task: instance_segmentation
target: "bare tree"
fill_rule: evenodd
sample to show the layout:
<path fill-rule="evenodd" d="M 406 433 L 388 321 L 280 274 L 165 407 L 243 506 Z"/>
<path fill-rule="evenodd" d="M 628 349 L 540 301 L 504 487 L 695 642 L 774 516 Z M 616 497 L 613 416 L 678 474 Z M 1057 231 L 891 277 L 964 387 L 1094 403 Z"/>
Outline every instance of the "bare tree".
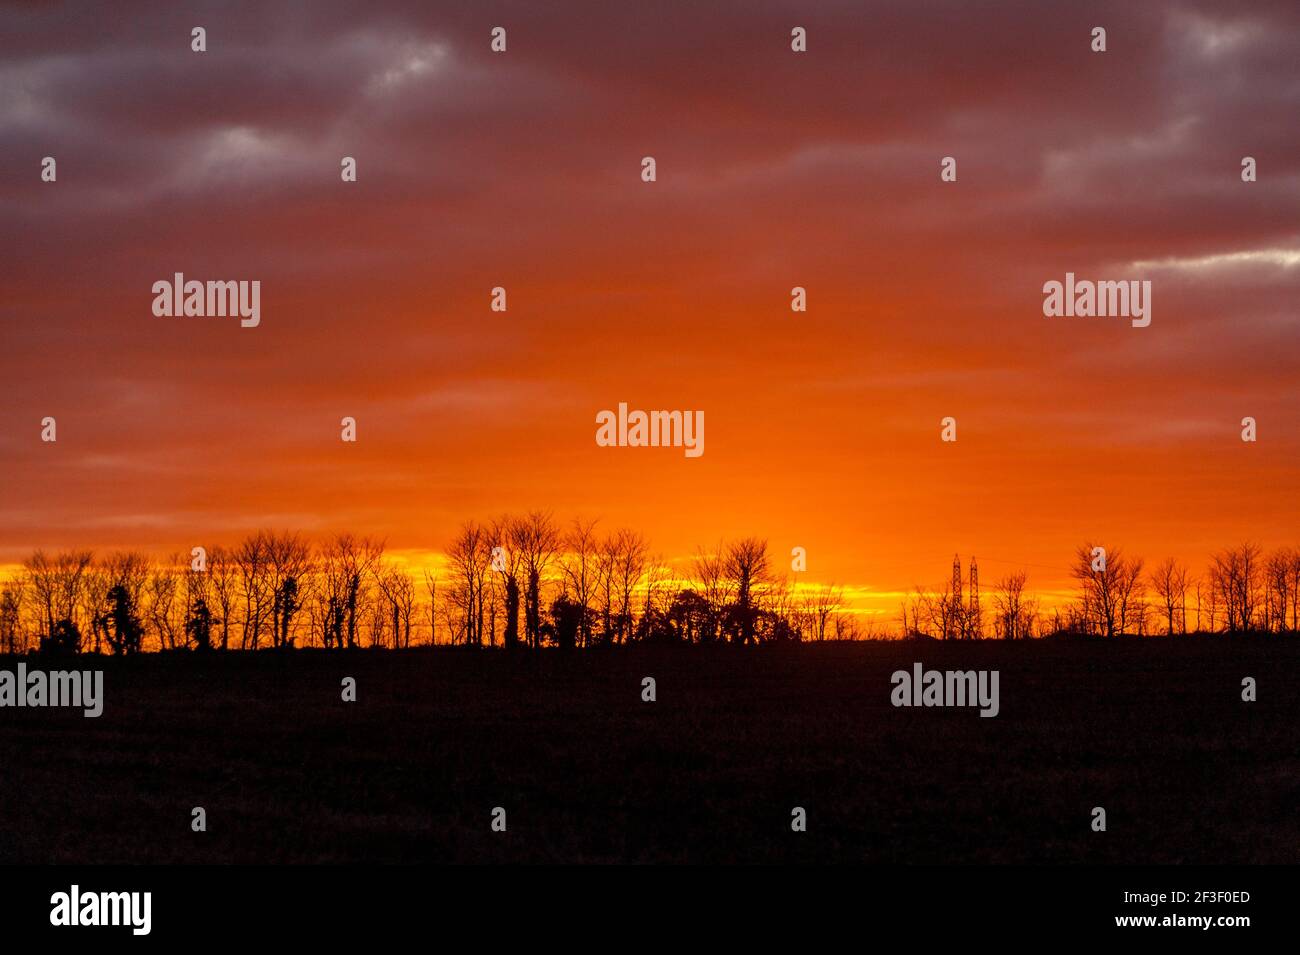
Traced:
<path fill-rule="evenodd" d="M 82 605 L 81 595 L 87 573 L 93 562 L 93 552 L 72 550 L 58 553 L 51 557 L 38 549 L 23 564 L 26 582 L 34 597 L 36 605 L 43 618 L 44 637 L 52 641 L 62 634 L 70 635 L 79 644 L 79 635 L 86 629 L 84 617 L 79 620 L 79 609 Z"/>
<path fill-rule="evenodd" d="M 435 647 L 437 643 L 438 577 L 426 569 L 422 572 L 426 591 L 428 595 L 428 610 L 430 630 L 430 645 Z"/>
<path fill-rule="evenodd" d="M 180 646 L 183 632 L 183 599 L 178 601 L 180 555 L 172 554 L 164 561 L 151 567 L 146 593 L 148 620 L 157 635 L 160 646 L 166 649 L 175 649 Z"/>
<path fill-rule="evenodd" d="M 1027 572 L 1021 571 L 1005 576 L 994 585 L 993 600 L 995 618 L 994 625 L 996 634 L 1007 640 L 1028 639 L 1032 634 L 1032 622 L 1036 612 L 1036 604 L 1026 593 Z"/>
<path fill-rule="evenodd" d="M 311 551 L 307 542 L 299 535 L 287 531 L 282 533 L 260 532 L 263 566 L 271 596 L 272 646 L 281 648 L 291 646 L 294 641 L 292 622 L 305 597 L 303 590 L 311 564 Z"/>
<path fill-rule="evenodd" d="M 1182 632 L 1186 631 L 1185 609 L 1188 572 L 1186 567 L 1173 558 L 1167 558 L 1155 567 L 1150 574 L 1150 581 L 1152 588 L 1158 599 L 1160 608 L 1165 618 L 1167 635 L 1173 635 L 1176 631 L 1176 622 L 1181 611 L 1182 618 L 1181 627 Z"/>
<path fill-rule="evenodd" d="M 386 605 L 388 619 L 392 626 L 394 650 L 410 647 L 411 626 L 415 597 L 414 583 L 406 572 L 397 568 L 389 568 L 378 574 L 378 583 Z"/>
<path fill-rule="evenodd" d="M 503 645 L 511 651 L 519 646 L 521 591 L 520 579 L 523 573 L 523 550 L 517 545 L 523 533 L 519 519 L 508 515 L 503 515 L 492 522 L 488 531 L 490 547 L 490 588 L 494 610 L 492 622 L 493 641 L 495 641 L 495 601 L 499 596 L 504 617 Z"/>
<path fill-rule="evenodd" d="M 936 613 L 936 597 L 919 584 L 914 586 L 911 594 L 903 600 L 900 606 L 900 613 L 902 632 L 905 637 L 922 636 L 935 636 L 934 628 L 938 620 L 938 635 L 947 634 L 946 612 Z M 948 594 L 946 590 L 938 599 L 939 608 L 947 607 Z"/>
<path fill-rule="evenodd" d="M 1108 573 L 1114 574 L 1118 601 L 1118 621 L 1120 633 L 1145 634 L 1147 614 L 1145 579 L 1143 573 L 1144 561 L 1140 558 L 1132 558 L 1124 555 L 1118 567 L 1113 565 L 1108 566 Z"/>
<path fill-rule="evenodd" d="M 1206 588 L 1208 599 L 1208 617 L 1210 633 L 1217 632 L 1217 619 L 1220 609 L 1218 596 L 1219 590 L 1214 569 L 1212 565 L 1207 572 Z"/>
<path fill-rule="evenodd" d="M 624 529 L 615 533 L 609 547 L 613 557 L 612 570 L 614 582 L 613 592 L 617 600 L 617 610 L 615 616 L 617 623 L 617 640 L 626 643 L 634 632 L 633 596 L 644 575 L 648 548 L 643 536 L 637 532 Z"/>
<path fill-rule="evenodd" d="M 461 610 L 465 643 L 471 645 L 483 645 L 484 592 L 491 559 L 491 545 L 483 527 L 475 522 L 466 522 L 448 550 L 452 582 L 451 598 Z"/>
<path fill-rule="evenodd" d="M 1288 577 L 1288 588 L 1290 607 L 1290 628 L 1293 632 L 1300 631 L 1300 549 L 1292 549 Z"/>
<path fill-rule="evenodd" d="M 616 579 L 617 548 L 613 535 L 607 535 L 599 541 L 596 554 L 594 588 L 596 605 L 593 609 L 593 614 L 601 623 L 599 642 L 603 645 L 613 642 L 617 630 L 616 621 L 617 610 Z"/>
<path fill-rule="evenodd" d="M 380 615 L 380 638 L 377 643 L 383 646 L 382 632 L 390 625 L 393 630 L 393 647 L 395 651 L 411 646 L 411 620 L 415 607 L 415 583 L 406 571 L 395 567 L 379 569 L 376 576 L 383 600 L 382 607 L 378 608 Z"/>
<path fill-rule="evenodd" d="M 357 646 L 358 624 L 364 617 L 369 595 L 368 591 L 374 570 L 378 565 L 384 550 L 384 541 L 346 534 L 335 535 L 320 550 L 320 571 L 317 577 L 318 616 L 324 621 L 322 639 L 326 647 L 351 648 Z"/>
<path fill-rule="evenodd" d="M 241 650 L 258 649 L 263 629 L 267 626 L 273 600 L 266 568 L 265 535 L 259 532 L 244 539 L 235 549 L 234 556 L 239 572 L 240 596 L 242 603 L 241 638 Z"/>
<path fill-rule="evenodd" d="M 22 631 L 22 617 L 25 593 L 25 579 L 20 576 L 5 581 L 0 587 L 0 646 L 10 655 L 27 650 L 26 641 Z"/>
<path fill-rule="evenodd" d="M 109 621 L 109 573 L 101 560 L 91 563 L 85 570 L 77 596 L 77 618 L 85 622 L 88 632 L 86 636 L 89 642 L 91 652 L 100 653 L 107 641 Z"/>
<path fill-rule="evenodd" d="M 106 637 L 114 653 L 132 653 L 142 649 L 144 627 L 141 617 L 146 600 L 146 594 L 152 570 L 148 556 L 138 552 L 118 552 L 109 555 L 103 562 L 103 572 L 99 585 L 105 606 L 101 614 Z"/>
<path fill-rule="evenodd" d="M 821 586 L 812 591 L 804 598 L 803 608 L 811 623 L 813 633 L 817 641 L 824 641 L 827 635 L 829 623 L 841 608 L 843 603 L 843 592 L 841 587 L 832 584 Z"/>
<path fill-rule="evenodd" d="M 1295 604 L 1296 596 L 1293 589 L 1293 570 L 1300 561 L 1300 553 L 1291 548 L 1282 548 L 1268 557 L 1264 570 L 1267 592 L 1267 597 L 1265 601 L 1267 622 L 1264 628 L 1284 633 L 1288 628 L 1288 614 Z M 1293 622 L 1290 629 L 1295 629 Z"/>
<path fill-rule="evenodd" d="M 960 594 L 955 594 L 950 579 L 946 579 L 937 589 L 933 590 L 916 584 L 910 596 L 904 600 L 900 610 L 903 636 L 925 636 L 947 640 L 960 638 L 964 631 L 965 609 L 962 603 Z"/>
<path fill-rule="evenodd" d="M 1079 608 L 1086 628 L 1090 632 L 1109 637 L 1129 631 L 1130 627 L 1140 624 L 1145 613 L 1142 579 L 1143 561 L 1139 558 L 1131 559 L 1118 547 L 1105 551 L 1089 542 L 1078 548 L 1072 574 L 1079 583 L 1081 591 Z"/>
<path fill-rule="evenodd" d="M 638 627 L 638 639 L 647 639 L 652 632 L 661 634 L 666 620 L 673 572 L 666 564 L 662 555 L 656 554 L 647 558 L 646 563 L 641 605 L 641 618 Z"/>
<path fill-rule="evenodd" d="M 841 610 L 832 617 L 832 638 L 837 641 L 854 641 L 871 638 L 874 634 L 874 620 L 868 618 L 866 624 L 861 623 L 856 615 L 851 611 Z"/>
<path fill-rule="evenodd" d="M 692 571 L 700 595 L 704 600 L 709 610 L 707 617 L 699 622 L 701 629 L 699 636 L 700 642 L 712 642 L 722 638 L 722 628 L 723 616 L 732 599 L 731 583 L 727 576 L 725 566 L 726 561 L 724 544 L 720 541 L 715 550 L 709 551 L 698 549 L 692 563 Z"/>
<path fill-rule="evenodd" d="M 525 639 L 529 646 L 536 650 L 540 642 L 541 610 L 543 603 L 542 593 L 547 572 L 561 550 L 561 535 L 549 513 L 534 511 L 512 524 L 513 546 L 519 551 L 526 578 L 525 601 Z"/>
<path fill-rule="evenodd" d="M 809 618 L 796 594 L 795 589 L 785 577 L 769 579 L 764 590 L 763 601 L 757 616 L 756 638 L 761 642 L 800 642 L 808 628 Z"/>
<path fill-rule="evenodd" d="M 592 630 L 591 626 L 592 608 L 600 578 L 600 543 L 595 533 L 596 520 L 585 521 L 575 519 L 563 540 L 564 553 L 560 563 L 565 589 L 571 593 L 578 608 L 578 645 L 585 648 L 591 645 Z"/>
<path fill-rule="evenodd" d="M 215 621 L 221 628 L 220 649 L 225 650 L 229 647 L 230 627 L 234 617 L 239 577 L 239 566 L 234 554 L 225 547 L 215 546 L 209 551 L 207 561 L 208 573 L 211 579 L 213 608 L 220 617 Z"/>
<path fill-rule="evenodd" d="M 1257 544 L 1245 543 L 1213 555 L 1211 569 L 1211 586 L 1221 602 L 1225 613 L 1227 630 L 1231 632 L 1246 632 L 1251 630 L 1255 625 L 1261 593 L 1261 550 Z"/>
<path fill-rule="evenodd" d="M 735 595 L 731 610 L 731 641 L 745 645 L 755 641 L 755 627 L 765 590 L 770 580 L 769 558 L 766 541 L 755 538 L 746 538 L 731 544 L 727 549 L 723 564 L 723 572 L 729 582 L 729 590 Z"/>

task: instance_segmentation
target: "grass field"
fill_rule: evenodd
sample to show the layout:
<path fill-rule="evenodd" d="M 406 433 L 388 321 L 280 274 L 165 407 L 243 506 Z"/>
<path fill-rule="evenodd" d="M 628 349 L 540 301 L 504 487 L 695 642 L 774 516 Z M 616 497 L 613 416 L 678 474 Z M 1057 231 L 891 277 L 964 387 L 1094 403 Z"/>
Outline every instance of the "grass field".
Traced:
<path fill-rule="evenodd" d="M 79 666 L 105 669 L 105 715 L 88 720 L 77 710 L 0 709 L 0 861 L 88 863 L 339 862 L 945 862 L 1179 863 L 1300 862 L 1300 640 L 1220 637 L 1018 644 L 886 643 L 738 648 L 628 648 L 563 655 L 449 650 L 326 652 L 82 658 Z M 975 709 L 893 708 L 889 674 L 916 661 L 930 668 L 999 669 L 1001 713 L 983 720 Z M 1257 678 L 1259 701 L 1241 702 L 1241 679 Z M 1093 806 L 1107 809 L 1107 832 L 1090 831 Z M 344 676 L 357 679 L 357 703 L 339 699 Z M 808 831 L 790 831 L 794 806 L 807 809 Z M 507 809 L 507 832 L 489 829 L 494 806 Z M 207 832 L 190 831 L 194 806 L 207 810 Z M 645 675 L 657 679 L 657 702 L 640 700 Z M 28 667 L 74 666 L 27 658 Z"/>

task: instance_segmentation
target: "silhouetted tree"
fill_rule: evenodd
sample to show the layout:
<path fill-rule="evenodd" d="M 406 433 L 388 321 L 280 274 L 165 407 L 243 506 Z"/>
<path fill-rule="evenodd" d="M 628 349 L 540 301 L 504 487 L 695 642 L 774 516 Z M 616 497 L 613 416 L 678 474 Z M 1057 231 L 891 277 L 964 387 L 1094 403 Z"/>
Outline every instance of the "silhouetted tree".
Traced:
<path fill-rule="evenodd" d="M 668 633 L 672 642 L 695 643 L 706 643 L 711 639 L 710 634 L 716 631 L 714 611 L 707 600 L 692 589 L 680 590 L 673 598 L 666 614 Z"/>
<path fill-rule="evenodd" d="M 586 608 L 571 600 L 565 594 L 561 594 L 551 605 L 552 626 L 555 642 L 562 650 L 571 650 L 575 648 L 578 634 L 583 622 Z"/>
<path fill-rule="evenodd" d="M 1120 633 L 1131 632 L 1134 625 L 1142 623 L 1145 613 L 1143 598 L 1142 573 L 1143 563 L 1140 558 L 1130 559 L 1118 546 L 1105 551 L 1104 570 L 1098 556 L 1094 554 L 1096 546 L 1090 542 L 1078 547 L 1072 574 L 1081 585 L 1080 608 L 1087 631 L 1109 637 Z"/>
<path fill-rule="evenodd" d="M 219 617 L 213 623 L 219 623 L 221 631 L 220 649 L 225 650 L 229 647 L 230 630 L 236 599 L 236 588 L 239 576 L 239 568 L 234 556 L 224 547 L 212 547 L 208 554 L 207 565 L 212 587 L 212 604 Z"/>
<path fill-rule="evenodd" d="M 426 569 L 422 573 L 425 583 L 425 588 L 429 596 L 428 610 L 430 627 L 430 645 L 436 645 L 438 599 L 437 601 L 438 585 L 437 575 L 431 574 Z"/>
<path fill-rule="evenodd" d="M 803 608 L 812 623 L 813 635 L 817 641 L 825 641 L 829 621 L 842 605 L 842 589 L 833 585 L 824 585 L 809 593 L 804 600 Z"/>
<path fill-rule="evenodd" d="M 623 528 L 614 534 L 609 546 L 613 559 L 612 563 L 613 583 L 612 591 L 617 600 L 617 609 L 615 615 L 617 640 L 623 642 L 630 640 L 634 630 L 634 609 L 633 596 L 640 584 L 645 571 L 647 547 L 644 537 L 640 533 Z"/>
<path fill-rule="evenodd" d="M 1172 558 L 1168 558 L 1156 566 L 1149 574 L 1153 591 L 1160 602 L 1158 606 L 1165 617 L 1167 635 L 1173 635 L 1176 631 L 1176 620 L 1181 609 L 1184 616 L 1179 628 L 1182 632 L 1186 632 L 1185 604 L 1188 575 L 1187 568 Z"/>
<path fill-rule="evenodd" d="M 56 629 L 65 623 L 71 625 L 79 642 L 81 630 L 74 621 L 82 602 L 80 598 L 86 575 L 94 558 L 90 551 L 66 551 L 50 556 L 38 549 L 23 564 L 26 582 L 33 595 L 35 604 L 41 614 L 45 642 L 57 643 L 67 639 L 67 627 L 56 633 Z"/>
<path fill-rule="evenodd" d="M 591 644 L 591 615 L 586 611 L 593 603 L 599 578 L 599 543 L 594 532 L 596 521 L 583 521 L 576 518 L 564 540 L 565 552 L 560 562 L 561 570 L 566 588 L 573 594 L 574 601 L 585 609 L 581 616 L 578 642 L 583 648 Z"/>
<path fill-rule="evenodd" d="M 1263 628 L 1280 632 L 1297 629 L 1295 615 L 1300 609 L 1300 602 L 1297 598 L 1296 588 L 1300 581 L 1300 551 L 1290 548 L 1282 548 L 1267 557 L 1263 571 L 1265 594 L 1264 603 L 1266 623 Z"/>
<path fill-rule="evenodd" d="M 667 602 L 671 599 L 671 587 L 674 575 L 660 554 L 646 558 L 642 589 L 641 618 L 637 628 L 637 640 L 647 640 L 652 630 L 666 625 Z"/>
<path fill-rule="evenodd" d="M 543 579 L 546 572 L 560 551 L 560 534 L 549 513 L 533 511 L 512 525 L 514 539 L 512 543 L 519 552 L 526 578 L 525 605 L 525 635 L 528 643 L 534 650 L 539 646 Z"/>
<path fill-rule="evenodd" d="M 519 620 L 520 593 L 518 584 L 514 576 L 508 576 L 506 581 L 505 592 L 506 619 L 504 637 L 504 644 L 507 649 L 516 649 L 519 644 L 518 624 Z"/>
<path fill-rule="evenodd" d="M 724 612 L 731 599 L 730 582 L 726 574 L 724 547 L 720 541 L 715 551 L 707 552 L 698 548 L 691 567 L 697 584 L 696 592 L 704 601 L 709 611 L 707 617 L 698 621 L 703 627 L 700 633 L 699 643 L 711 643 L 723 637 L 722 629 Z"/>
<path fill-rule="evenodd" d="M 380 589 L 387 607 L 393 634 L 393 646 L 396 649 L 410 646 L 411 625 L 415 596 L 415 588 L 410 576 L 403 570 L 394 568 L 378 575 Z"/>
<path fill-rule="evenodd" d="M 267 577 L 267 588 L 272 595 L 271 616 L 273 647 L 287 647 L 292 645 L 292 621 L 300 606 L 300 583 L 311 567 L 311 550 L 306 540 L 296 533 L 285 531 L 280 533 L 266 532 L 260 533 L 264 572 Z"/>
<path fill-rule="evenodd" d="M 1035 602 L 1025 594 L 1027 575 L 1023 570 L 1001 578 L 995 585 L 992 597 L 995 617 L 994 623 L 995 633 L 1007 640 L 1027 639 L 1032 636 L 1032 629 L 1035 612 Z"/>
<path fill-rule="evenodd" d="M 117 583 L 109 591 L 107 596 L 109 607 L 108 620 L 111 628 L 108 635 L 109 644 L 114 654 L 128 654 L 140 652 L 144 631 L 131 591 L 125 583 Z"/>
<path fill-rule="evenodd" d="M 194 600 L 192 604 L 186 621 L 185 628 L 187 638 L 192 641 L 197 651 L 209 651 L 212 647 L 211 635 L 212 615 L 205 600 L 201 597 Z"/>
<path fill-rule="evenodd" d="M 749 538 L 696 553 L 685 584 L 660 556 L 650 557 L 643 535 L 624 529 L 597 538 L 594 521 L 578 521 L 562 536 L 548 513 L 534 512 L 522 518 L 502 517 L 486 528 L 469 522 L 448 549 L 450 587 L 440 588 L 427 570 L 429 640 L 435 643 L 441 618 L 453 643 L 495 644 L 498 620 L 504 617 L 504 645 L 583 647 L 616 643 L 706 643 L 721 639 L 739 645 L 807 640 L 876 638 L 879 619 L 842 606 L 842 591 L 834 585 L 795 586 L 773 573 L 765 541 Z M 21 652 L 33 637 L 43 652 L 135 652 L 157 647 L 213 647 L 220 626 L 220 645 L 292 647 L 303 630 L 301 611 L 308 611 L 307 640 L 329 647 L 410 646 L 425 608 L 403 563 L 384 559 L 382 543 L 340 534 L 316 551 L 298 534 L 258 531 L 232 551 L 212 547 L 204 571 L 175 555 L 156 563 L 138 553 L 114 553 L 97 562 L 88 551 L 34 552 L 17 577 L 0 582 L 0 651 Z M 1079 583 L 1078 602 L 1050 610 L 1051 624 L 1041 620 L 1022 571 L 997 582 L 990 603 L 993 634 L 1012 641 L 1047 632 L 1144 635 L 1157 618 L 1146 597 L 1153 593 L 1165 633 L 1188 631 L 1188 589 L 1195 590 L 1197 630 L 1206 611 L 1210 630 L 1279 632 L 1300 627 L 1300 551 L 1290 547 L 1267 553 L 1251 543 L 1216 552 L 1204 580 L 1191 579 L 1185 566 L 1169 558 L 1145 574 L 1142 560 L 1113 547 L 1095 568 L 1091 543 L 1077 550 L 1072 574 Z M 938 637 L 977 634 L 957 593 L 918 587 L 901 609 L 902 634 Z"/>
<path fill-rule="evenodd" d="M 729 608 L 728 619 L 732 642 L 746 645 L 755 641 L 755 630 L 765 585 L 769 579 L 769 560 L 766 541 L 755 538 L 746 538 L 731 544 L 727 549 L 723 567 L 724 574 L 730 581 L 730 590 L 735 595 L 733 605 Z"/>
<path fill-rule="evenodd" d="M 453 583 L 452 598 L 462 610 L 464 640 L 467 645 L 483 645 L 484 595 L 487 575 L 490 571 L 491 545 L 483 528 L 475 522 L 466 522 L 449 548 L 448 553 Z"/>
<path fill-rule="evenodd" d="M 160 646 L 169 649 L 175 649 L 183 636 L 186 605 L 184 595 L 178 600 L 178 576 L 177 565 L 180 559 L 178 555 L 173 554 L 160 564 L 152 567 L 146 591 L 146 616 L 158 636 Z"/>
<path fill-rule="evenodd" d="M 20 645 L 20 636 L 22 632 L 22 615 L 24 599 L 24 580 L 19 577 L 4 582 L 0 589 L 0 645 L 11 655 L 27 648 L 25 640 Z"/>
<path fill-rule="evenodd" d="M 321 608 L 322 640 L 326 647 L 353 648 L 357 646 L 358 622 L 364 611 L 374 570 L 382 558 L 384 543 L 379 540 L 347 534 L 339 534 L 330 539 L 320 552 L 319 591 L 316 598 Z"/>
<path fill-rule="evenodd" d="M 1245 543 L 1236 547 L 1227 549 L 1213 555 L 1211 569 L 1211 585 L 1221 602 L 1225 613 L 1227 631 L 1233 633 L 1248 632 L 1254 628 L 1261 598 L 1261 549 L 1257 544 Z"/>
<path fill-rule="evenodd" d="M 291 622 L 299 607 L 297 577 L 286 575 L 275 592 L 274 618 L 277 622 L 278 632 L 276 646 L 283 648 L 292 647 L 294 638 L 291 633 Z"/>
<path fill-rule="evenodd" d="M 81 633 L 75 622 L 67 617 L 55 622 L 50 634 L 41 637 L 38 651 L 45 655 L 60 656 L 79 654 L 81 642 Z"/>

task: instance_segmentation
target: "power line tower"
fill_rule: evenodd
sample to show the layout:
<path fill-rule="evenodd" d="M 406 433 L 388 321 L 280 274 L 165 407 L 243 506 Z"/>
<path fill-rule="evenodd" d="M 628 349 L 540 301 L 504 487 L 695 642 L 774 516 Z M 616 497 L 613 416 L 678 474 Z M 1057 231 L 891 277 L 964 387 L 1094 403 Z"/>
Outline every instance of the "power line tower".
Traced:
<path fill-rule="evenodd" d="M 970 564 L 969 603 L 968 617 L 970 628 L 969 637 L 976 639 L 980 637 L 981 618 L 978 582 L 978 573 L 976 559 L 972 556 Z"/>
<path fill-rule="evenodd" d="M 963 600 L 962 593 L 963 581 L 959 555 L 955 554 L 953 563 L 952 576 L 951 610 L 948 631 L 945 635 L 946 639 L 962 637 L 964 628 L 961 619 L 963 608 Z"/>

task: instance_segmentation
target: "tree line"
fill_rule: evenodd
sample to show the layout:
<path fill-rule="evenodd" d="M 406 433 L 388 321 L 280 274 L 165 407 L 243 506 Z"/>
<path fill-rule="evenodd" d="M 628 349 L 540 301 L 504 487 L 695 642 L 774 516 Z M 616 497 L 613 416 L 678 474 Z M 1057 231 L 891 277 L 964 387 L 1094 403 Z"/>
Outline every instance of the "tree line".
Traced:
<path fill-rule="evenodd" d="M 1300 549 L 1285 547 L 1267 554 L 1259 545 L 1247 542 L 1216 552 L 1199 575 L 1177 559 L 1167 558 L 1148 568 L 1144 559 L 1117 547 L 1108 550 L 1090 542 L 1077 547 L 1068 573 L 1078 589 L 1074 598 L 1046 610 L 1027 588 L 1028 573 L 1020 571 L 1001 577 L 981 600 L 949 583 L 933 588 L 916 587 L 899 610 L 903 635 L 951 639 L 998 638 L 1012 640 L 1055 635 L 1101 636 L 1206 633 L 1279 633 L 1300 631 Z"/>
<path fill-rule="evenodd" d="M 154 650 L 220 651 L 304 647 L 334 649 L 442 644 L 513 649 L 584 648 L 629 644 L 749 644 L 901 637 L 1025 639 L 1060 634 L 1102 635 L 1203 632 L 1296 631 L 1300 626 L 1300 550 L 1285 548 L 1267 555 L 1253 543 L 1219 551 L 1200 576 L 1172 558 L 1147 569 L 1143 560 L 1113 547 L 1099 567 L 1096 545 L 1079 546 L 1071 568 L 1077 597 L 1047 611 L 1029 590 L 1025 571 L 1001 577 L 981 599 L 953 585 L 916 589 L 903 603 L 896 627 L 847 605 L 841 586 L 796 584 L 779 570 L 766 541 L 750 537 L 698 549 L 682 568 L 670 566 L 638 531 L 602 529 L 596 521 L 575 520 L 563 525 L 545 511 L 463 523 L 436 566 L 413 572 L 378 539 L 343 533 L 314 543 L 298 533 L 261 530 L 235 544 L 155 560 L 142 552 L 36 551 L 0 587 L 0 652 L 133 653 Z"/>
<path fill-rule="evenodd" d="M 315 544 L 296 532 L 257 531 L 236 544 L 155 559 L 135 550 L 96 555 L 88 550 L 36 551 L 23 562 L 19 573 L 0 583 L 0 652 L 84 652 L 130 654 L 150 650 L 251 650 L 310 646 L 331 649 L 447 644 L 535 649 L 544 646 L 580 648 L 633 643 L 753 643 L 813 639 L 855 639 L 875 633 L 844 606 L 840 586 L 799 587 L 776 573 L 767 542 L 751 537 L 698 550 L 684 576 L 652 551 L 643 535 L 625 528 L 603 533 L 595 521 L 575 520 L 563 526 L 548 513 L 532 512 L 462 525 L 436 566 L 412 571 L 375 538 L 340 533 Z"/>

